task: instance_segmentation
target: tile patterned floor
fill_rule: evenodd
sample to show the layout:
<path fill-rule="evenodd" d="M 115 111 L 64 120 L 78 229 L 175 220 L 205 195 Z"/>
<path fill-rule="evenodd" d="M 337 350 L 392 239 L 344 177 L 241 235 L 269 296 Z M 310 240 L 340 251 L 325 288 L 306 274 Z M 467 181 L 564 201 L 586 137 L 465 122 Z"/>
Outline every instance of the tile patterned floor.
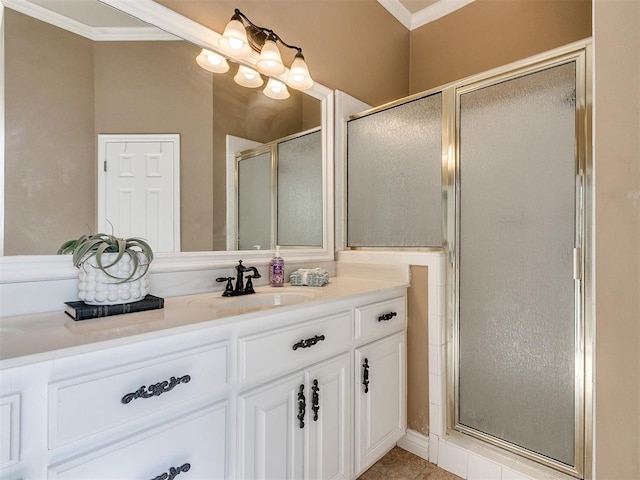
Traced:
<path fill-rule="evenodd" d="M 362 475 L 357 480 L 462 480 L 461 478 L 440 468 L 433 464 L 417 456 L 398 447 L 395 447 Z"/>

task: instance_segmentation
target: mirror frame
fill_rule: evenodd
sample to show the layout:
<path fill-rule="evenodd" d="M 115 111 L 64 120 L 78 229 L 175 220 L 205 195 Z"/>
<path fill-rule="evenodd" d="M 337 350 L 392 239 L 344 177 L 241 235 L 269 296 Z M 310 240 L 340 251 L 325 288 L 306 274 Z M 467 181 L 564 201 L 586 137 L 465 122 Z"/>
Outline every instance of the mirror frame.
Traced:
<path fill-rule="evenodd" d="M 304 92 L 321 101 L 321 117 L 323 152 L 323 248 L 304 248 L 284 249 L 282 253 L 291 262 L 319 261 L 334 261 L 334 221 L 333 202 L 334 194 L 333 183 L 334 167 L 333 162 L 334 94 L 331 89 L 317 83 Z M 66 256 L 52 255 L 33 255 L 3 256 L 4 234 L 4 197 L 5 135 L 4 114 L 0 118 L 0 285 L 10 283 L 77 279 L 77 271 Z M 218 51 L 217 44 L 220 34 L 178 13 L 151 0 L 97 0 L 169 33 L 202 47 Z M 273 250 L 243 250 L 237 251 L 188 252 L 156 254 L 150 273 L 165 273 L 205 270 L 236 265 L 239 256 L 254 263 L 268 262 L 273 256 Z M 2 28 L 0 39 L 0 112 L 4 112 L 4 29 Z M 248 61 L 230 57 L 230 61 L 254 66 L 258 55 L 254 51 Z M 11 0 L 0 0 L 0 26 L 4 21 L 4 7 L 11 7 Z M 288 69 L 279 79 L 286 78 Z"/>

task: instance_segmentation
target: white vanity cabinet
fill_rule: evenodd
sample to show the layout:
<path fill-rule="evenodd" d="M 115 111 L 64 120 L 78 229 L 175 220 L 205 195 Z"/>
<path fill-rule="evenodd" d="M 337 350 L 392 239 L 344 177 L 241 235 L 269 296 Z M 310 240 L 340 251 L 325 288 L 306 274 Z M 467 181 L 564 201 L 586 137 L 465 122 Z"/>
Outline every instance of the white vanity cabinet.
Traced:
<path fill-rule="evenodd" d="M 349 479 L 351 474 L 349 449 L 350 400 L 348 384 L 351 370 L 352 313 L 350 309 L 331 313 L 309 320 L 300 321 L 300 313 L 291 316 L 292 322 L 288 322 L 281 327 L 244 335 L 239 338 L 239 372 L 244 385 L 259 384 L 239 394 L 238 401 L 239 433 L 238 478 L 267 479 Z"/>
<path fill-rule="evenodd" d="M 375 303 L 356 309 L 356 330 L 358 337 L 358 345 L 354 353 L 355 383 L 355 473 L 360 474 L 387 452 L 406 432 L 406 301 L 404 296 L 392 299 Z"/>
<path fill-rule="evenodd" d="M 240 417 L 239 466 L 238 478 L 295 480 L 300 479 L 350 479 L 350 444 L 349 440 L 350 410 L 349 382 L 351 357 L 346 353 L 332 359 L 258 387 L 240 395 L 238 412 Z"/>
<path fill-rule="evenodd" d="M 318 296 L 311 302 L 238 316 L 214 317 L 207 298 L 192 297 L 167 299 L 164 312 L 146 312 L 88 323 L 72 322 L 55 313 L 34 318 L 33 336 L 17 337 L 19 344 L 0 339 L 0 347 L 30 354 L 0 357 L 0 480 L 55 479 L 123 479 L 127 478 L 195 480 L 243 479 L 351 480 L 390 449 L 405 431 L 406 373 L 406 285 L 362 280 L 334 279 L 328 287 L 312 289 Z M 369 392 L 363 390 L 365 359 L 368 364 Z M 43 324 L 47 327 L 47 338 L 38 335 Z M 49 340 L 52 346 L 47 350 L 40 346 Z"/>

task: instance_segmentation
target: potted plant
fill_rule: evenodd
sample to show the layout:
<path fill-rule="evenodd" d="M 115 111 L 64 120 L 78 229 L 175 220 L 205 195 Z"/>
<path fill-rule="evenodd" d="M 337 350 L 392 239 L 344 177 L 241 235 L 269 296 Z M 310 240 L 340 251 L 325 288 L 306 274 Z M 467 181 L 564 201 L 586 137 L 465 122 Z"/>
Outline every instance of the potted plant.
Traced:
<path fill-rule="evenodd" d="M 87 304 L 96 305 L 109 305 L 134 302 L 142 299 L 147 295 L 149 287 L 149 267 L 153 257 L 152 249 L 147 242 L 139 238 L 119 238 L 115 236 L 102 233 L 83 235 L 80 238 L 63 243 L 59 249 L 57 254 L 72 254 L 73 265 L 79 269 L 79 276 L 78 297 Z"/>

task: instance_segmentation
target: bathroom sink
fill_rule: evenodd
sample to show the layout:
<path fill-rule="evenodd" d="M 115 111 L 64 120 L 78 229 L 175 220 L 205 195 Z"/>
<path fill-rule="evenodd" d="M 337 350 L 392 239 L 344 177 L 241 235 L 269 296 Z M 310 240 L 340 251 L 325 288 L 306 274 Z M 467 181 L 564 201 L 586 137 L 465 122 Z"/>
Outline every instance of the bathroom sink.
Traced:
<path fill-rule="evenodd" d="M 195 300 L 189 303 L 190 306 L 207 306 L 222 315 L 235 315 L 274 308 L 291 305 L 313 300 L 317 296 L 311 292 L 295 291 L 282 291 L 278 292 L 259 292 L 247 295 L 235 297 L 221 297 L 218 293 L 216 297 L 208 296 Z"/>

